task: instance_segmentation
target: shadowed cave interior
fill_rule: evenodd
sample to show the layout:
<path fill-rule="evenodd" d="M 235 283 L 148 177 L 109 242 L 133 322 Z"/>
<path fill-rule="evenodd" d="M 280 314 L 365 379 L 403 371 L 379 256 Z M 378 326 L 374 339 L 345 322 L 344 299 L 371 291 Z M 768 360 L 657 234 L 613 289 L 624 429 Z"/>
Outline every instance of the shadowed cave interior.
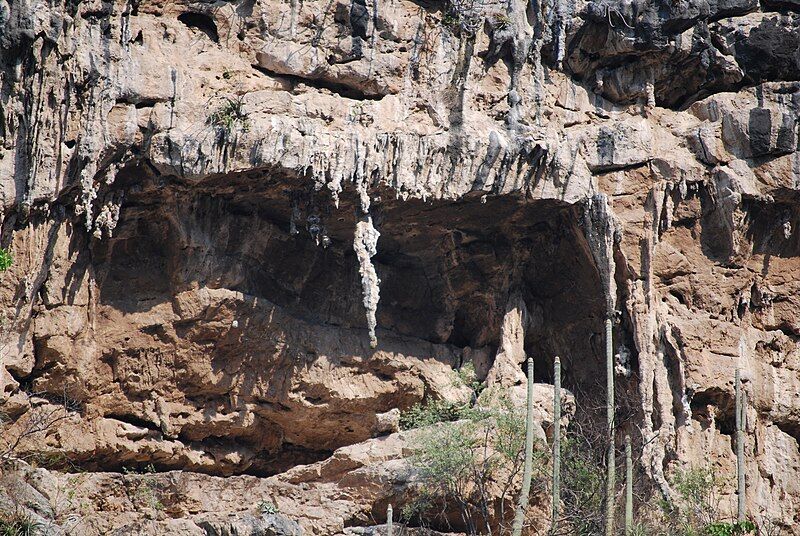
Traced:
<path fill-rule="evenodd" d="M 552 357 L 561 355 L 564 387 L 591 397 L 603 396 L 603 300 L 598 274 L 579 224 L 579 208 L 555 202 L 472 197 L 456 202 L 399 201 L 388 190 L 374 196 L 370 215 L 381 234 L 373 261 L 381 281 L 377 320 L 378 351 L 391 351 L 394 339 L 424 341 L 460 356 L 463 348 L 488 348 L 491 356 L 496 352 L 507 298 L 512 290 L 522 292 L 530 318 L 525 341 L 526 354 L 534 356 L 536 382 L 552 382 Z M 303 181 L 267 170 L 212 176 L 194 184 L 141 166 L 122 170 L 114 186 L 125 195 L 120 219 L 113 238 L 93 241 L 91 263 L 98 282 L 98 303 L 127 314 L 144 313 L 193 288 L 226 289 L 243 293 L 247 302 L 279 307 L 291 322 L 364 337 L 366 325 L 358 265 L 352 244 L 359 200 L 353 191 L 343 192 L 337 209 L 328 192 L 301 187 Z M 267 408 L 256 422 L 230 429 L 224 436 L 200 425 L 184 426 L 178 439 L 202 449 L 252 449 L 251 457 L 228 471 L 268 475 L 327 456 L 335 448 L 365 439 L 366 430 L 346 426 L 334 436 L 320 436 L 314 445 L 292 443 L 291 427 L 304 426 L 302 413 L 293 417 L 269 396 L 250 391 L 250 402 Z M 313 361 L 317 352 L 303 330 L 293 331 L 275 359 L 263 361 L 263 354 L 277 355 L 275 341 L 258 335 L 274 318 L 249 319 L 243 310 L 242 323 L 252 322 L 248 342 L 221 332 L 208 317 L 178 321 L 168 334 L 160 325 L 145 328 L 149 337 L 176 337 L 201 352 L 210 352 L 217 371 L 239 370 L 244 362 L 259 367 L 258 375 L 292 375 L 285 362 Z M 176 381 L 185 396 L 203 407 L 231 407 L 224 385 L 199 386 L 189 377 Z M 126 345 L 127 339 L 102 359 L 125 372 L 148 349 Z M 95 469 L 115 469 L 125 463 L 99 454 L 83 463 Z M 121 379 L 123 393 L 133 401 L 146 399 L 151 393 Z M 148 423 L 144 415 L 116 416 L 158 432 L 158 423 Z M 172 460 L 152 460 L 159 469 L 178 468 Z M 354 351 L 369 360 L 371 350 L 364 344 Z M 359 408 L 352 407 L 352 415 L 336 417 L 357 422 Z M 326 393 L 310 394 L 310 399 L 324 405 Z M 187 368 L 174 365 L 177 377 Z M 371 410 L 389 411 L 391 405 Z"/>

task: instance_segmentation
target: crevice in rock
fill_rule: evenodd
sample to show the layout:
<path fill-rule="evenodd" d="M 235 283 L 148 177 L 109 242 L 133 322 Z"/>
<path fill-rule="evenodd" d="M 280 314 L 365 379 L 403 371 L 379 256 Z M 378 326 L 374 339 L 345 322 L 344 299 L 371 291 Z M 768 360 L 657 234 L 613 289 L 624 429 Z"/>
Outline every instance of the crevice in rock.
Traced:
<path fill-rule="evenodd" d="M 112 15 L 112 9 L 111 4 L 107 4 L 103 6 L 105 9 L 86 10 L 81 12 L 81 18 L 88 19 L 105 19 Z"/>
<path fill-rule="evenodd" d="M 597 176 L 603 175 L 608 173 L 624 171 L 632 171 L 640 168 L 649 166 L 651 160 L 649 159 L 642 162 L 624 165 L 611 165 L 601 166 L 591 169 L 592 173 Z"/>
<path fill-rule="evenodd" d="M 132 98 L 129 96 L 124 97 L 120 97 L 115 100 L 117 104 L 129 105 L 133 105 L 137 109 L 151 108 L 155 106 L 158 102 L 164 102 L 163 100 L 151 98 Z"/>
<path fill-rule="evenodd" d="M 708 388 L 694 393 L 690 405 L 693 419 L 705 425 L 709 425 L 713 424 L 721 433 L 732 437 L 735 431 L 735 421 L 734 400 L 731 394 L 718 388 Z"/>
<path fill-rule="evenodd" d="M 105 415 L 105 418 L 112 419 L 137 427 L 160 433 L 160 430 L 158 425 L 148 420 L 136 415 L 125 413 L 116 413 L 112 412 Z"/>
<path fill-rule="evenodd" d="M 192 12 L 187 12 L 178 16 L 178 20 L 188 27 L 197 30 L 205 35 L 215 43 L 219 43 L 219 38 L 217 26 L 212 17 L 204 14 Z"/>
<path fill-rule="evenodd" d="M 800 12 L 800 3 L 792 0 L 781 1 L 779 0 L 760 0 L 761 10 L 763 12 L 778 13 L 784 15 Z"/>
<path fill-rule="evenodd" d="M 244 470 L 241 474 L 264 478 L 285 472 L 300 465 L 307 465 L 325 460 L 333 456 L 334 452 L 331 450 L 314 450 L 307 447 L 285 443 L 281 451 L 277 456 L 271 457 L 268 464 L 262 465 Z"/>
<path fill-rule="evenodd" d="M 294 91 L 295 87 L 302 84 L 315 89 L 326 90 L 340 97 L 352 100 L 370 100 L 379 101 L 386 95 L 368 93 L 349 85 L 329 81 L 322 78 L 311 78 L 293 74 L 285 74 L 273 71 L 254 63 L 251 67 L 265 75 L 276 79 L 288 81 L 292 86 L 292 91 Z"/>
<path fill-rule="evenodd" d="M 774 420 L 774 424 L 783 432 L 794 438 L 797 443 L 800 448 L 800 422 L 796 421 L 782 420 Z"/>

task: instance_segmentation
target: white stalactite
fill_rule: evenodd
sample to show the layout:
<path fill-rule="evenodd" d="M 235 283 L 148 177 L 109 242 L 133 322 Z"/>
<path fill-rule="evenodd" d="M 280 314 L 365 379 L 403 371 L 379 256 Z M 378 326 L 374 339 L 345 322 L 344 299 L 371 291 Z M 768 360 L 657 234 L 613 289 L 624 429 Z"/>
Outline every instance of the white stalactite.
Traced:
<path fill-rule="evenodd" d="M 628 282 L 628 299 L 627 308 L 632 320 L 633 337 L 639 358 L 639 389 L 643 413 L 641 432 L 643 441 L 641 459 L 641 464 L 655 482 L 663 497 L 668 498 L 672 496 L 672 491 L 664 472 L 664 462 L 669 445 L 674 441 L 675 417 L 672 411 L 672 392 L 669 379 L 669 372 L 664 363 L 664 333 L 659 327 L 664 321 L 661 301 L 657 299 L 653 282 L 655 277 L 652 263 L 655 247 L 659 240 L 659 226 L 664 216 L 663 212 L 666 208 L 665 198 L 668 194 L 666 185 L 653 188 L 646 203 L 645 240 L 641 262 L 642 280 Z"/>
<path fill-rule="evenodd" d="M 370 346 L 374 349 L 377 345 L 377 338 L 375 333 L 376 325 L 376 313 L 379 300 L 379 288 L 380 282 L 371 259 L 377 252 L 377 244 L 380 234 L 374 226 L 371 217 L 368 215 L 356 224 L 354 243 L 354 247 L 359 263 L 359 271 L 362 283 L 363 303 L 365 308 L 370 339 Z"/>
<path fill-rule="evenodd" d="M 114 203 L 113 201 L 109 201 L 102 206 L 100 211 L 95 220 L 93 235 L 96 239 L 101 239 L 105 233 L 110 239 L 111 238 L 118 222 L 120 214 L 121 203 Z"/>

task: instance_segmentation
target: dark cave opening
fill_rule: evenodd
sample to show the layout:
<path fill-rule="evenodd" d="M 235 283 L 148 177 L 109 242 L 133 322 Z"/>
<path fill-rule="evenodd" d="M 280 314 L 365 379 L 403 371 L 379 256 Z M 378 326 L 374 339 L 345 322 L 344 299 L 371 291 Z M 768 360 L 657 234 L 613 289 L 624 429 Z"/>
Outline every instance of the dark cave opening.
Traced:
<path fill-rule="evenodd" d="M 704 426 L 714 426 L 723 434 L 733 437 L 735 432 L 735 399 L 727 392 L 718 388 L 711 388 L 703 391 L 696 392 L 692 398 L 690 404 L 692 415 L 692 419 L 698 421 Z"/>
<path fill-rule="evenodd" d="M 204 14 L 191 12 L 187 12 L 178 16 L 178 20 L 190 28 L 195 29 L 206 35 L 210 39 L 217 44 L 219 41 L 217 26 L 212 17 Z"/>
<path fill-rule="evenodd" d="M 585 398 L 588 409 L 604 396 L 604 355 L 603 300 L 599 277 L 579 224 L 578 207 L 553 201 L 469 197 L 456 201 L 396 200 L 393 191 L 374 191 L 371 214 L 381 235 L 374 261 L 382 285 L 377 314 L 379 350 L 387 337 L 407 337 L 459 351 L 468 347 L 496 352 L 506 303 L 512 290 L 520 292 L 531 317 L 524 344 L 526 353 L 534 357 L 536 382 L 552 383 L 553 356 L 562 357 L 562 386 Z M 288 315 L 311 325 L 366 332 L 358 264 L 351 244 L 358 213 L 358 195 L 345 190 L 336 208 L 327 192 L 310 190 L 301 180 L 268 170 L 209 177 L 193 184 L 174 177 L 156 177 L 147 166 L 123 169 L 114 186 L 127 192 L 114 238 L 92 242 L 92 262 L 98 278 L 99 301 L 126 313 L 140 313 L 175 299 L 181 292 L 199 288 L 228 289 L 281 307 Z M 243 351 L 232 341 L 215 341 L 202 334 L 202 343 L 214 346 L 219 364 L 256 359 L 265 342 Z M 257 456 L 246 471 L 252 474 L 270 474 L 286 456 L 277 442 Z M 204 328 L 176 324 L 177 337 L 198 337 Z M 280 436 L 288 422 L 273 422 L 275 412 L 266 414 L 264 423 Z M 241 430 L 238 437 L 224 439 L 250 446 L 259 436 Z M 329 247 L 318 245 L 314 235 L 328 237 Z M 290 355 L 305 355 L 301 346 L 286 349 Z"/>

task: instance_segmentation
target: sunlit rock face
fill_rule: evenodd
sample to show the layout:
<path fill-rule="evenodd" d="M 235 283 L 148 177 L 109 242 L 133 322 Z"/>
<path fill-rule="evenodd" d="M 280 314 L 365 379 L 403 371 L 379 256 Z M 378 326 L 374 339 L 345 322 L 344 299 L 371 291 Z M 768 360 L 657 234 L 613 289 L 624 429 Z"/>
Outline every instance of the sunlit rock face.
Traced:
<path fill-rule="evenodd" d="M 747 511 L 795 535 L 800 525 L 800 300 L 798 104 L 800 73 L 796 2 L 489 2 L 469 8 L 450 3 L 393 1 L 134 2 L 0 3 L 0 244 L 12 253 L 15 264 L 0 276 L 0 409 L 6 417 L 3 437 L 15 437 L 34 414 L 68 403 L 68 416 L 17 446 L 19 455 L 46 457 L 54 470 L 34 469 L 29 496 L 53 503 L 66 485 L 86 502 L 80 525 L 61 527 L 66 533 L 227 534 L 338 533 L 382 522 L 389 501 L 399 510 L 407 499 L 409 438 L 396 432 L 396 413 L 425 400 L 469 401 L 455 370 L 472 362 L 479 377 L 520 395 L 526 355 L 535 358 L 540 424 L 547 430 L 552 362 L 558 354 L 580 418 L 591 421 L 605 396 L 604 321 L 613 308 L 620 434 L 632 433 L 638 470 L 658 494 L 671 495 L 670 476 L 679 466 L 712 466 L 725 482 L 720 501 L 726 514 L 734 509 L 733 369 L 742 368 L 747 394 Z M 143 514 L 136 489 L 162 489 L 162 507 Z M 255 506 L 264 498 L 282 506 L 280 519 L 264 520 Z M 608 232 L 599 241 L 586 214 L 602 214 Z M 130 467 L 155 471 L 145 477 L 118 473 Z"/>

